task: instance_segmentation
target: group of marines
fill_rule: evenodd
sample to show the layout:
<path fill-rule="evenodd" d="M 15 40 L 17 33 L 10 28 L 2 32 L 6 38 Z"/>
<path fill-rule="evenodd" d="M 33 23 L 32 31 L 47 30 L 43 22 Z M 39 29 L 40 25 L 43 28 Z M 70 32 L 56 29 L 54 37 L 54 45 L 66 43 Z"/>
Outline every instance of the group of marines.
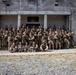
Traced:
<path fill-rule="evenodd" d="M 8 50 L 11 52 L 40 52 L 40 51 L 44 52 L 50 50 L 50 51 L 56 49 L 58 50 L 59 49 L 72 48 L 73 46 L 73 37 L 74 33 L 68 30 L 63 29 L 65 28 L 61 28 L 59 27 L 58 29 L 54 28 L 50 28 L 46 29 L 40 28 L 40 26 L 36 28 L 34 25 L 32 28 L 31 28 L 23 26 L 22 25 L 18 31 L 16 27 L 14 27 L 10 26 L 9 29 L 6 25 L 5 29 L 0 29 L 0 47 L 8 47 Z"/>

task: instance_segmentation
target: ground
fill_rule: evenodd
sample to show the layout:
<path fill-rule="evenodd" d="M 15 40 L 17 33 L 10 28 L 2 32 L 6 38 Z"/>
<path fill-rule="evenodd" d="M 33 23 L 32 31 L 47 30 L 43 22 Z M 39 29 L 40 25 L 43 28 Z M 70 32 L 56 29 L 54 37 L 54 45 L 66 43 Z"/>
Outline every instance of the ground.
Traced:
<path fill-rule="evenodd" d="M 7 51 L 0 51 L 0 75 L 76 75 L 76 49 L 70 49 L 66 50 L 66 49 L 64 50 L 57 50 L 49 52 L 45 52 L 33 53 L 11 53 Z"/>

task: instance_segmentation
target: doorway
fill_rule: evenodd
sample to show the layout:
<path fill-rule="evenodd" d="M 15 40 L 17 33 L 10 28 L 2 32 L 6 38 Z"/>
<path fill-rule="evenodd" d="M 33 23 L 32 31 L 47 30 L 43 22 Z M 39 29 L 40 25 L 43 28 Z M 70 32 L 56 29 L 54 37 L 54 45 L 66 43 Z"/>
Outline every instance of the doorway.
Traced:
<path fill-rule="evenodd" d="M 34 26 L 36 28 L 37 28 L 41 25 L 39 24 L 26 24 L 26 26 L 29 26 L 27 27 L 32 28 Z"/>

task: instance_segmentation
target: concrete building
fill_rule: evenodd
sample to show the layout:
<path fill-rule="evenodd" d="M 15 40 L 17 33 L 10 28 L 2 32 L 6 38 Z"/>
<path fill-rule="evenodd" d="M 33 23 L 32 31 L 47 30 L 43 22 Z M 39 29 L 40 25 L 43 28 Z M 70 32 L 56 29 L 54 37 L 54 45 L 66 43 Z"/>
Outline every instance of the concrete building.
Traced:
<path fill-rule="evenodd" d="M 76 39 L 76 27 L 75 29 L 76 25 L 75 27 L 76 23 L 76 0 L 0 0 L 0 27 L 3 28 L 7 25 L 10 26 L 10 25 L 15 26 L 17 26 L 18 30 L 20 25 L 21 27 L 22 23 L 24 25 L 36 25 L 40 26 L 39 25 L 42 27 L 43 26 L 44 28 L 53 27 L 55 26 L 53 25 L 55 25 L 57 29 L 60 25 L 61 28 L 63 25 L 67 28 L 65 29 L 69 29 L 73 31 L 75 35 L 74 34 L 74 39 L 76 43 L 75 37 Z"/>

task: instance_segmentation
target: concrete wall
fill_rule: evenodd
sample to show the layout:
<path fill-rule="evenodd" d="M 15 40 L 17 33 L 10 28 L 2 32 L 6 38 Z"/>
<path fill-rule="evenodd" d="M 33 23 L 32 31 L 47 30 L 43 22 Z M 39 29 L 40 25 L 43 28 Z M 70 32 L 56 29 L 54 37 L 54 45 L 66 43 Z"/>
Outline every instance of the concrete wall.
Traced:
<path fill-rule="evenodd" d="M 33 23 L 37 24 L 40 24 L 41 28 L 43 24 L 44 26 L 44 16 L 42 15 L 22 15 L 21 18 L 21 24 L 25 25 L 28 24 L 35 24 Z M 65 27 L 67 28 L 66 21 L 66 17 L 65 16 L 61 16 L 53 15 L 55 16 L 49 15 L 48 14 L 48 18 L 47 21 L 48 19 L 48 24 L 47 24 L 49 28 L 51 26 L 53 28 L 55 24 L 58 29 L 59 26 L 63 27 L 61 26 L 66 25 Z M 1 27 L 4 28 L 6 24 L 7 26 L 8 24 L 8 27 L 11 25 L 15 27 L 16 25 L 17 27 L 17 15 L 4 15 L 6 16 L 2 16 L 1 21 Z M 27 17 L 29 16 L 38 16 L 39 18 L 39 22 L 35 23 L 36 22 L 27 22 Z"/>
<path fill-rule="evenodd" d="M 67 4 L 68 2 L 66 3 L 64 0 L 60 0 L 58 3 L 60 5 L 56 7 L 55 5 L 55 0 L 45 0 L 45 1 L 44 0 L 38 0 L 38 4 L 37 4 L 37 2 L 33 2 L 33 0 L 32 1 L 29 1 L 29 0 L 11 0 L 10 6 L 8 6 L 6 7 L 6 5 L 2 2 L 2 0 L 0 0 L 0 9 L 1 11 L 32 11 L 33 10 L 33 11 L 36 11 L 39 10 L 39 11 L 45 11 L 46 10 L 48 11 L 48 10 L 67 10 L 68 11 L 69 9 L 68 10 L 66 6 L 69 6 L 69 4 Z M 67 0 L 67 1 L 70 1 L 70 0 Z M 37 8 L 39 8 L 37 9 Z M 38 5 L 38 6 L 37 6 Z M 62 9 L 63 8 L 63 9 Z"/>
<path fill-rule="evenodd" d="M 60 27 L 63 27 L 63 25 L 66 25 L 65 27 L 67 28 L 66 22 L 66 17 L 65 16 L 61 16 L 57 15 L 59 16 L 55 15 L 51 15 L 51 17 L 49 14 L 48 19 L 48 28 L 50 25 L 53 29 L 54 25 L 55 25 L 57 29 L 60 25 Z"/>
<path fill-rule="evenodd" d="M 74 41 L 76 45 L 76 10 L 74 9 L 72 9 L 71 22 L 71 29 L 74 33 Z"/>
<path fill-rule="evenodd" d="M 17 16 L 15 15 L 5 15 L 1 17 L 1 28 L 4 28 L 6 24 L 7 26 L 8 24 L 8 27 L 11 25 L 15 27 L 16 25 L 17 27 Z"/>

